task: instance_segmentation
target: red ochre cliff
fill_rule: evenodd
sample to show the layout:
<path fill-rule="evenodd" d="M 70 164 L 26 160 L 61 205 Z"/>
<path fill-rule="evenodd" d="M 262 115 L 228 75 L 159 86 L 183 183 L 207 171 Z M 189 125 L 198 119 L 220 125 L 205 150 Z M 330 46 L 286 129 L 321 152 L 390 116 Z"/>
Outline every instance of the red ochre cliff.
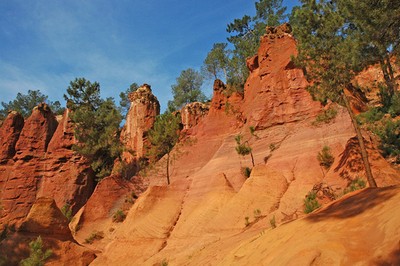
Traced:
<path fill-rule="evenodd" d="M 285 26 L 281 28 L 269 28 L 269 33 L 262 38 L 258 54 L 247 62 L 251 72 L 245 86 L 244 95 L 235 93 L 230 95 L 222 82 L 218 80 L 214 83 L 214 94 L 207 114 L 200 117 L 186 133 L 187 143 L 179 147 L 171 168 L 171 185 L 167 186 L 163 170 L 154 171 L 148 175 L 150 186 L 139 198 L 130 209 L 124 222 L 109 235 L 107 240 L 94 245 L 102 251 L 91 265 L 129 264 L 154 265 L 165 261 L 173 265 L 259 265 L 265 263 L 273 265 L 285 265 L 289 264 L 310 265 L 315 261 L 321 264 L 341 264 L 391 262 L 396 260 L 399 236 L 398 219 L 391 220 L 391 212 L 399 212 L 396 203 L 399 188 L 377 189 L 368 189 L 351 194 L 310 216 L 304 214 L 304 197 L 311 191 L 315 191 L 320 202 L 326 204 L 340 197 L 352 179 L 365 176 L 364 169 L 358 154 L 354 130 L 349 116 L 344 108 L 334 105 L 338 113 L 330 123 L 314 124 L 316 116 L 327 108 L 314 101 L 306 89 L 308 84 L 301 70 L 294 66 L 290 56 L 296 54 L 296 42 Z M 380 187 L 400 184 L 399 171 L 391 167 L 381 156 L 372 142 L 367 132 L 363 132 L 367 145 L 375 178 Z M 239 133 L 252 146 L 256 165 L 247 179 L 241 173 L 242 167 L 252 167 L 250 156 L 242 157 L 237 154 L 235 138 Z M 324 146 L 329 146 L 336 160 L 328 171 L 320 166 L 317 156 Z M 349 234 L 354 236 L 354 242 L 347 241 Z M 250 134 L 250 127 L 256 128 L 254 135 Z M 381 228 L 380 223 L 389 224 L 386 228 Z M 366 248 L 372 252 L 362 252 Z"/>
<path fill-rule="evenodd" d="M 247 61 L 250 74 L 243 93 L 230 93 L 222 81 L 216 79 L 213 89 L 213 98 L 209 104 L 193 103 L 180 110 L 185 134 L 174 153 L 171 169 L 171 185 L 167 186 L 163 166 L 163 159 L 145 175 L 132 177 L 129 181 L 115 175 L 103 179 L 94 190 L 92 174 L 84 159 L 71 152 L 71 146 L 74 142 L 73 127 L 66 112 L 58 127 L 53 114 L 43 105 L 35 109 L 31 117 L 25 121 L 15 113 L 10 113 L 0 130 L 0 196 L 4 209 L 0 222 L 13 222 L 20 226 L 20 235 L 29 230 L 45 234 L 46 224 L 54 224 L 55 228 L 47 229 L 70 246 L 71 236 L 54 207 L 60 208 L 66 203 L 72 204 L 75 216 L 70 224 L 74 240 L 95 250 L 97 257 L 86 250 L 76 250 L 76 254 L 92 265 L 157 265 L 167 261 L 170 265 L 303 265 L 399 264 L 400 215 L 398 206 L 400 174 L 380 154 L 368 132 L 363 132 L 374 176 L 380 189 L 368 188 L 343 196 L 343 192 L 352 180 L 365 175 L 354 130 L 345 108 L 332 104 L 325 107 L 314 101 L 306 89 L 308 84 L 301 69 L 296 68 L 290 58 L 297 53 L 295 40 L 290 33 L 290 25 L 275 27 L 267 27 L 267 33 L 262 37 L 258 53 Z M 124 154 L 126 162 L 135 162 L 146 154 L 147 134 L 159 112 L 159 103 L 146 83 L 130 96 L 131 105 L 121 139 L 129 149 L 137 152 Z M 313 190 L 324 207 L 309 215 L 304 214 L 304 197 Z M 237 155 L 235 138 L 239 133 L 252 148 L 255 164 L 254 168 L 249 157 Z M 322 168 L 316 156 L 324 146 L 329 146 L 335 159 L 330 169 Z M 316 117 L 328 108 L 336 108 L 337 116 L 328 123 L 315 123 Z M 31 218 L 47 209 L 53 215 L 47 220 Z M 354 102 L 363 98 L 353 94 L 353 109 L 362 108 L 362 102 Z M 249 179 L 241 173 L 245 167 L 253 168 Z M 115 215 L 122 212 L 126 217 L 123 221 L 116 221 Z M 94 233 L 98 237 L 90 243 L 86 240 Z"/>

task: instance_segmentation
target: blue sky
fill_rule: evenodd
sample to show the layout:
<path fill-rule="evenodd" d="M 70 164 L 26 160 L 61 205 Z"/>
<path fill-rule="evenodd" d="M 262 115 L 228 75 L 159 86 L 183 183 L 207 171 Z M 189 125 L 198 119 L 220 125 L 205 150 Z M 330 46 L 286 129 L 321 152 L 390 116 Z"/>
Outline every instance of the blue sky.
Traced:
<path fill-rule="evenodd" d="M 64 106 L 63 95 L 71 80 L 80 77 L 100 83 L 103 97 L 113 97 L 119 102 L 119 92 L 124 91 L 132 82 L 140 84 L 147 83 L 151 85 L 154 93 L 158 98 L 164 111 L 168 100 L 172 99 L 171 88 L 181 71 L 190 67 L 199 70 L 213 43 L 227 41 L 226 24 L 246 14 L 255 15 L 254 1 L 242 0 L 221 1 L 217 0 L 148 0 L 144 1 L 128 0 L 61 0 L 0 0 L 0 101 L 7 102 L 15 98 L 18 92 L 25 93 L 29 90 L 39 89 L 53 101 L 60 100 Z M 205 95 L 211 95 L 211 82 L 204 84 Z M 284 1 L 285 5 L 291 6 L 298 1 Z"/>

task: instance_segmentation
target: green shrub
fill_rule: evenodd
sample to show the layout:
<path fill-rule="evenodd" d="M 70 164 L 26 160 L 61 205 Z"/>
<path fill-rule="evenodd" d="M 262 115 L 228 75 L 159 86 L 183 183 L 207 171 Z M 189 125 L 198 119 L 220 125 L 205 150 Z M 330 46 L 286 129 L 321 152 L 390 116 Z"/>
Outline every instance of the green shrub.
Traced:
<path fill-rule="evenodd" d="M 271 152 L 277 149 L 276 145 L 273 143 L 272 142 L 269 146 L 270 152 Z"/>
<path fill-rule="evenodd" d="M 387 157 L 391 156 L 396 157 L 398 162 L 400 161 L 400 120 L 395 121 L 390 119 L 387 119 L 382 122 L 382 126 L 375 132 L 379 137 L 381 141 L 381 143 L 379 147 L 382 151 L 383 157 Z"/>
<path fill-rule="evenodd" d="M 305 207 L 304 208 L 304 212 L 307 214 L 313 212 L 313 211 L 321 206 L 318 201 L 316 197 L 316 193 L 314 192 L 309 192 L 305 199 L 304 198 L 304 203 Z"/>
<path fill-rule="evenodd" d="M 276 228 L 276 220 L 274 215 L 270 220 L 270 224 L 272 229 Z"/>
<path fill-rule="evenodd" d="M 388 110 L 388 113 L 393 117 L 399 116 L 400 114 L 400 92 L 395 92 L 391 100 L 391 105 Z"/>
<path fill-rule="evenodd" d="M 92 244 L 95 240 L 99 240 L 104 238 L 104 233 L 101 231 L 93 231 L 88 238 L 85 239 L 85 243 Z"/>
<path fill-rule="evenodd" d="M 113 222 L 123 222 L 125 220 L 126 216 L 126 214 L 120 209 L 119 209 L 114 213 L 113 218 Z"/>
<path fill-rule="evenodd" d="M 383 110 L 381 111 L 388 113 L 393 117 L 400 115 L 400 92 L 396 91 L 393 92 L 393 94 L 390 93 L 386 85 L 381 83 L 379 86 L 380 91 L 378 94 L 379 98 L 380 96 L 380 101 L 382 105 L 381 109 Z"/>
<path fill-rule="evenodd" d="M 328 123 L 332 121 L 337 115 L 337 113 L 338 113 L 336 109 L 332 107 L 326 110 L 325 110 L 317 116 L 315 121 L 311 124 L 315 125 L 319 125 L 323 123 Z"/>
<path fill-rule="evenodd" d="M 163 259 L 163 260 L 160 265 L 163 266 L 168 266 L 168 262 L 167 259 Z"/>
<path fill-rule="evenodd" d="M 334 162 L 334 158 L 331 152 L 331 151 L 330 147 L 326 146 L 325 145 L 320 153 L 319 151 L 317 158 L 320 163 L 320 165 L 327 169 L 329 169 L 333 163 Z"/>
<path fill-rule="evenodd" d="M 257 219 L 261 217 L 261 210 L 260 209 L 256 209 L 253 211 L 254 217 L 254 219 Z"/>
<path fill-rule="evenodd" d="M 247 215 L 245 218 L 245 226 L 248 227 L 250 225 L 249 218 Z"/>
<path fill-rule="evenodd" d="M 344 194 L 346 194 L 354 191 L 359 190 L 366 187 L 366 182 L 360 178 L 358 176 L 357 178 L 351 181 L 350 185 L 346 188 L 344 190 Z"/>
<path fill-rule="evenodd" d="M 61 210 L 62 214 L 66 217 L 69 222 L 71 222 L 72 218 L 72 212 L 71 205 L 67 203 L 61 208 Z"/>
<path fill-rule="evenodd" d="M 371 108 L 367 111 L 357 116 L 357 119 L 360 124 L 371 123 L 381 120 L 384 116 L 384 112 L 382 112 L 381 108 L 377 107 L 372 107 L 374 108 Z"/>
<path fill-rule="evenodd" d="M 248 167 L 242 167 L 241 170 L 243 176 L 247 178 L 249 178 L 251 174 L 252 169 Z"/>
<path fill-rule="evenodd" d="M 52 250 L 48 249 L 44 251 L 43 250 L 43 244 L 42 240 L 40 236 L 38 236 L 37 239 L 29 243 L 30 251 L 30 256 L 27 258 L 22 260 L 20 263 L 21 266 L 41 266 L 45 265 L 45 261 L 52 255 Z"/>

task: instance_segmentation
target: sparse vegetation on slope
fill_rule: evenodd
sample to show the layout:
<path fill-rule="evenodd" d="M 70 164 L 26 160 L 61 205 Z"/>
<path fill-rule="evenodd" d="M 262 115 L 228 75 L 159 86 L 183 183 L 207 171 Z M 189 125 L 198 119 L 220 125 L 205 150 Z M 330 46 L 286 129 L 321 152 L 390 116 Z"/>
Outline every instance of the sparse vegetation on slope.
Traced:
<path fill-rule="evenodd" d="M 312 212 L 317 209 L 321 206 L 317 199 L 317 194 L 314 192 L 312 191 L 308 193 L 304 200 L 304 212 L 307 214 Z"/>
<path fill-rule="evenodd" d="M 320 163 L 320 165 L 324 167 L 325 169 L 329 169 L 333 163 L 334 161 L 334 157 L 331 152 L 331 150 L 329 146 L 324 146 L 323 148 L 318 154 L 317 158 Z"/>
<path fill-rule="evenodd" d="M 53 254 L 52 250 L 48 249 L 44 251 L 43 250 L 43 242 L 40 236 L 38 236 L 37 239 L 29 243 L 30 251 L 30 256 L 27 258 L 21 261 L 20 265 L 23 266 L 41 266 L 45 265 L 45 261 Z"/>

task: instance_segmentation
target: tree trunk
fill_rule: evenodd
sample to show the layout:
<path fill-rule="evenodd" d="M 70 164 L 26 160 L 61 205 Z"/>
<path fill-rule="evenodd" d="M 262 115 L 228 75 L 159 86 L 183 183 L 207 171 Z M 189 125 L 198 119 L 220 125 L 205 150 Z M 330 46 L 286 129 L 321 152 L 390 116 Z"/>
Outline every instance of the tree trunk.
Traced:
<path fill-rule="evenodd" d="M 167 153 L 167 160 L 166 171 L 167 183 L 169 186 L 170 182 L 169 169 L 170 153 Z"/>
<path fill-rule="evenodd" d="M 252 162 L 253 168 L 255 165 L 253 154 L 254 153 L 250 152 Z"/>
<path fill-rule="evenodd" d="M 390 98 L 394 95 L 394 89 L 393 85 L 389 72 L 389 67 L 387 63 L 386 63 L 384 59 L 382 59 L 381 61 L 380 59 L 380 64 L 382 72 L 384 77 L 385 83 L 386 83 Z M 390 65 L 390 60 L 389 63 Z"/>
<path fill-rule="evenodd" d="M 347 97 L 343 91 L 342 93 L 342 97 L 346 106 L 346 108 L 350 116 L 354 129 L 355 129 L 360 148 L 361 152 L 361 154 L 365 169 L 368 183 L 370 187 L 377 187 L 377 185 L 374 178 L 373 177 L 371 169 L 368 158 L 368 156 L 364 142 L 364 140 L 359 127 L 358 126 L 357 122 L 354 115 L 352 111 Z"/>

